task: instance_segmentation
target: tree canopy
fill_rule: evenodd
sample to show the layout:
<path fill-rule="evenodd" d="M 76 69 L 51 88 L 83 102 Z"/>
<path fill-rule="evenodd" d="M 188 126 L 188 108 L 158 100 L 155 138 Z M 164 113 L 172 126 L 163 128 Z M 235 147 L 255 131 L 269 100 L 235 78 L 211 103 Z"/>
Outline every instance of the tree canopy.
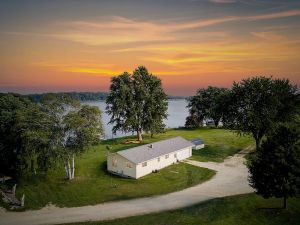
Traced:
<path fill-rule="evenodd" d="M 44 95 L 40 103 L 36 103 L 23 96 L 15 94 L 0 94 L 0 173 L 17 177 L 30 171 L 35 173 L 37 169 L 45 171 L 52 166 L 61 161 L 67 165 L 66 160 L 70 160 L 74 155 L 79 154 L 85 150 L 87 146 L 99 142 L 103 130 L 101 120 L 101 113 L 98 107 L 88 106 L 87 105 L 81 106 L 79 101 L 75 100 L 70 95 L 52 94 Z"/>
<path fill-rule="evenodd" d="M 284 198 L 284 208 L 286 208 L 286 199 L 289 197 L 293 197 L 299 195 L 300 191 L 300 133 L 299 124 L 287 125 L 282 125 L 277 127 L 276 131 L 272 132 L 268 137 L 257 150 L 248 160 L 248 167 L 250 172 L 250 176 L 249 180 L 252 187 L 255 188 L 257 193 L 265 198 L 275 197 L 280 198 Z"/>
<path fill-rule="evenodd" d="M 138 139 L 142 141 L 142 132 L 144 131 L 154 133 L 160 133 L 165 127 L 163 120 L 167 118 L 167 97 L 162 88 L 161 81 L 159 78 L 153 75 L 144 67 L 140 66 L 130 74 L 126 72 L 118 76 L 112 78 L 109 95 L 106 101 L 107 105 L 106 112 L 111 116 L 110 123 L 114 124 L 113 129 L 114 134 L 118 130 L 125 132 L 137 132 Z"/>
<path fill-rule="evenodd" d="M 271 77 L 254 77 L 252 78 L 245 79 L 238 83 L 234 82 L 233 86 L 230 93 L 230 98 L 227 105 L 225 121 L 229 127 L 239 132 L 251 133 L 256 142 L 256 147 L 259 148 L 262 139 L 266 134 L 274 129 L 278 123 L 290 121 L 299 111 L 299 95 L 296 86 L 294 86 L 286 79 L 274 79 Z"/>
<path fill-rule="evenodd" d="M 81 106 L 79 101 L 68 94 L 62 95 L 49 94 L 44 96 L 41 101 L 42 105 L 42 110 L 47 114 L 50 119 L 51 139 L 50 148 L 53 153 L 57 154 L 59 158 L 64 164 L 66 172 L 66 176 L 70 179 L 74 179 L 75 164 L 74 159 L 75 155 L 81 154 L 90 145 L 98 143 L 103 133 L 103 129 L 101 119 L 101 112 L 98 107 L 85 105 Z M 70 161 L 72 161 L 72 169 L 71 165 Z"/>
<path fill-rule="evenodd" d="M 221 119 L 222 119 L 224 110 L 223 109 L 224 105 L 223 104 L 223 96 L 227 93 L 227 89 L 223 88 L 209 86 L 208 88 L 202 88 L 198 90 L 196 95 L 188 99 L 188 106 L 190 115 L 187 117 L 186 126 L 192 127 L 192 126 L 196 127 L 202 125 L 203 120 L 208 119 L 213 119 L 215 126 L 217 127 Z"/>

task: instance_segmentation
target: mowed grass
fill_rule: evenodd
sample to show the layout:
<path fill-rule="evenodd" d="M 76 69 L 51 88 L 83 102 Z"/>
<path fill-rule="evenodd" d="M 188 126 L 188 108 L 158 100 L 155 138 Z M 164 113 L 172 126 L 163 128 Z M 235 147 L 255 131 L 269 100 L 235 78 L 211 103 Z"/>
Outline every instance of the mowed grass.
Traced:
<path fill-rule="evenodd" d="M 110 221 L 98 222 L 93 222 L 75 223 L 71 225 L 132 225 L 136 224 L 141 225 L 223 225 L 231 225 L 235 224 L 240 225 L 300 225 L 300 199 L 294 198 L 288 200 L 288 210 L 281 209 L 282 205 L 282 199 L 264 199 L 254 194 L 247 194 L 245 195 L 241 195 L 217 199 L 212 200 L 207 202 L 190 207 L 182 209 L 154 214 L 145 215 Z"/>
<path fill-rule="evenodd" d="M 232 131 L 224 129 L 204 128 L 198 129 L 172 129 L 163 134 L 159 134 L 152 139 L 156 141 L 176 136 L 181 136 L 189 140 L 195 138 L 199 138 L 205 141 L 205 148 L 197 150 L 193 150 L 193 155 L 191 159 L 199 161 L 205 161 L 222 162 L 226 157 L 231 156 L 242 150 L 250 145 L 254 145 L 253 138 L 249 135 L 244 135 L 240 136 L 236 133 Z M 148 141 L 149 139 L 145 140 Z"/>
<path fill-rule="evenodd" d="M 164 133 L 156 135 L 152 138 L 149 137 L 149 135 L 145 135 L 145 138 L 141 144 L 144 144 L 178 136 L 182 136 L 188 140 L 195 138 L 199 138 L 205 141 L 205 148 L 197 150 L 193 150 L 192 160 L 205 161 L 222 162 L 226 157 L 231 156 L 242 150 L 250 145 L 254 145 L 254 139 L 249 135 L 238 135 L 234 132 L 230 130 L 224 129 L 204 128 L 194 129 L 181 129 L 171 129 Z M 111 146 L 113 151 L 117 151 L 122 150 L 128 147 L 133 147 L 139 144 L 134 144 L 125 146 L 121 144 L 124 139 L 120 138 L 121 139 L 109 140 L 103 143 Z"/>
<path fill-rule="evenodd" d="M 211 178 L 216 172 L 205 168 L 197 167 L 183 163 L 172 165 L 164 169 L 157 173 L 146 176 L 137 180 L 118 177 L 107 173 L 104 167 L 105 162 L 99 162 L 99 158 L 94 158 L 90 152 L 84 159 L 79 160 L 77 172 L 75 179 L 71 181 L 64 180 L 64 177 L 57 175 L 57 177 L 51 176 L 42 180 L 39 179 L 30 183 L 23 183 L 18 189 L 18 195 L 21 196 L 24 192 L 26 196 L 25 209 L 31 209 L 40 208 L 50 202 L 61 207 L 68 207 L 88 205 L 93 205 L 99 203 L 116 200 L 128 199 L 162 194 L 177 191 L 200 183 Z M 97 160 L 100 164 L 100 167 L 97 163 Z"/>
<path fill-rule="evenodd" d="M 148 135 L 144 135 L 144 140 L 139 144 L 122 144 L 128 137 L 103 141 L 100 145 L 93 147 L 75 160 L 76 164 L 75 179 L 71 181 L 65 180 L 64 168 L 60 167 L 49 172 L 47 176 L 36 176 L 20 182 L 17 189 L 17 195 L 20 196 L 25 192 L 25 209 L 34 209 L 42 207 L 50 203 L 63 207 L 90 205 L 111 201 L 163 194 L 180 190 L 200 183 L 211 178 L 215 172 L 204 168 L 196 167 L 182 163 L 170 166 L 155 174 L 151 174 L 137 180 L 121 178 L 107 173 L 106 168 L 106 157 L 107 151 L 106 146 L 110 146 L 113 152 L 133 147 L 139 145 L 157 141 L 177 136 L 181 136 L 189 140 L 193 138 L 202 138 L 208 147 L 204 149 L 193 151 L 193 159 L 205 161 L 221 161 L 226 157 L 235 153 L 252 143 L 252 139 L 248 136 L 240 137 L 228 130 L 220 129 L 207 129 L 200 129 L 191 130 L 183 129 L 175 129 L 169 130 L 165 133 L 156 135 L 152 138 Z"/>

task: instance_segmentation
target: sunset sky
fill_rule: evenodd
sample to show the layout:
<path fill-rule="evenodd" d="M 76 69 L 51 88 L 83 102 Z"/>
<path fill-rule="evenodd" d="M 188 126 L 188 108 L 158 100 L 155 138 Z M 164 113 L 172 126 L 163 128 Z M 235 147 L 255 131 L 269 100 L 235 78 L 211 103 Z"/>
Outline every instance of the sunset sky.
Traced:
<path fill-rule="evenodd" d="M 300 0 L 274 0 L 110 0 L 105 1 L 53 0 L 45 1 L 41 0 L 31 1 L 0 0 L 0 92 L 13 92 L 26 93 L 66 91 L 108 91 L 111 77 L 126 71 L 132 72 L 139 65 L 145 65 L 150 72 L 160 77 L 167 93 L 171 95 L 192 95 L 199 87 L 216 86 L 230 87 L 233 81 L 238 81 L 249 76 L 263 75 L 288 78 L 295 84 L 300 85 Z"/>

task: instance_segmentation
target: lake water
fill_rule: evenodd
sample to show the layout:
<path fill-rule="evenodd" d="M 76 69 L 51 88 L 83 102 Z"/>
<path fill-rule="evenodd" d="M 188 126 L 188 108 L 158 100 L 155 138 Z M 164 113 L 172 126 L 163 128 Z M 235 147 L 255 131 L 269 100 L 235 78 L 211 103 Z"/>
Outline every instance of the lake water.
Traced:
<path fill-rule="evenodd" d="M 164 122 L 166 126 L 166 128 L 176 128 L 182 126 L 184 126 L 186 117 L 188 116 L 187 101 L 182 99 L 178 100 L 169 100 L 168 103 L 168 117 Z M 106 103 L 103 101 L 89 101 L 84 103 L 90 105 L 94 106 L 98 106 L 103 113 L 102 115 L 102 119 L 105 131 L 104 139 L 105 138 L 106 139 L 111 138 L 120 137 L 128 135 L 132 135 L 132 133 L 127 133 L 119 132 L 115 135 L 112 134 L 112 129 L 113 125 L 109 124 L 108 123 L 110 119 L 109 115 L 105 113 Z"/>

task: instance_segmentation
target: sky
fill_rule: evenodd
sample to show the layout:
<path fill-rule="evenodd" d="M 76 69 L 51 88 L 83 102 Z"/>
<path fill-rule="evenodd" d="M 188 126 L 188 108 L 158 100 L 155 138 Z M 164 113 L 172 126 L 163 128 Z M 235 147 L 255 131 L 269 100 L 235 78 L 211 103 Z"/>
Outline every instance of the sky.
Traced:
<path fill-rule="evenodd" d="M 140 65 L 146 66 L 149 72 L 161 78 L 166 93 L 170 95 L 186 96 L 195 94 L 197 89 L 209 86 L 230 87 L 233 81 L 239 81 L 245 78 L 262 75 L 278 78 L 288 78 L 293 84 L 300 85 L 300 0 L 122 0 L 82 0 L 28 0 L 24 1 L 0 0 L 0 92 L 36 93 L 66 91 L 108 91 L 111 78 L 125 71 L 131 72 Z"/>

